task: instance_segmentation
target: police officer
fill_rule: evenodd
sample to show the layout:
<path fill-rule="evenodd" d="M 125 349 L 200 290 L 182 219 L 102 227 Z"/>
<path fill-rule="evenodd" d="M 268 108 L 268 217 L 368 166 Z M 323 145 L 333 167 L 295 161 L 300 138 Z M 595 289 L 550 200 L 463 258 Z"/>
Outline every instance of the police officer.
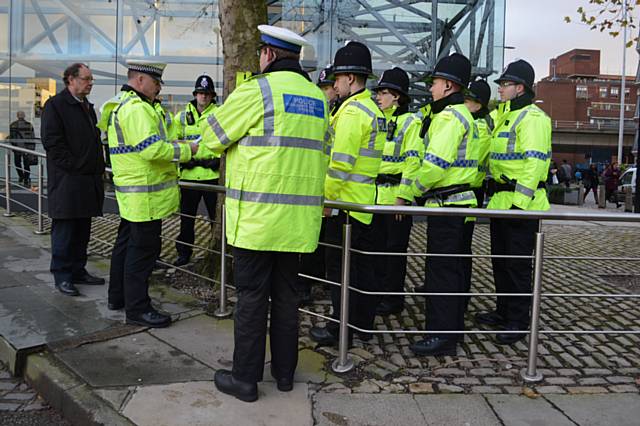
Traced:
<path fill-rule="evenodd" d="M 325 95 L 329 103 L 329 104 L 331 110 L 333 106 L 338 99 L 338 94 L 334 88 L 335 78 L 333 74 L 333 67 L 329 65 L 322 70 L 321 70 L 318 76 L 317 85 L 321 88 Z"/>
<path fill-rule="evenodd" d="M 108 309 L 115 310 L 125 307 L 127 323 L 149 327 L 166 327 L 171 323 L 171 317 L 158 312 L 152 307 L 148 293 L 148 280 L 161 248 L 161 235 L 162 219 L 179 210 L 179 195 L 177 180 L 177 163 L 188 161 L 198 148 L 197 144 L 180 144 L 169 140 L 163 116 L 154 105 L 154 100 L 161 87 L 164 64 L 145 61 L 128 61 L 128 83 L 122 86 L 120 94 L 103 104 L 99 128 L 107 132 L 114 184 L 121 220 L 112 254 L 108 298 Z"/>
<path fill-rule="evenodd" d="M 476 80 L 470 84 L 469 90 L 465 92 L 465 105 L 470 112 L 474 119 L 477 131 L 477 138 L 473 139 L 477 143 L 478 149 L 478 172 L 475 180 L 471 185 L 476 196 L 478 207 L 482 207 L 484 202 L 486 185 L 485 180 L 488 168 L 488 158 L 493 122 L 489 114 L 488 105 L 491 95 L 491 89 L 488 83 L 484 80 Z M 469 218 L 465 224 L 465 248 L 468 249 L 467 254 L 472 254 L 471 247 L 475 222 L 475 218 Z M 465 283 L 464 292 L 469 292 L 471 287 L 472 257 L 464 258 L 465 266 Z M 469 301 L 469 297 L 465 297 L 465 312 Z"/>
<path fill-rule="evenodd" d="M 333 64 L 335 79 L 334 87 L 343 101 L 331 119 L 334 135 L 325 185 L 325 199 L 374 205 L 376 193 L 375 181 L 380 168 L 381 158 L 386 136 L 386 120 L 382 112 L 371 98 L 371 92 L 364 87 L 368 76 L 372 75 L 371 51 L 363 44 L 358 42 L 350 42 L 336 52 Z M 340 245 L 342 241 L 343 225 L 349 221 L 352 225 L 352 247 L 359 250 L 376 251 L 380 248 L 380 236 L 375 233 L 372 214 L 356 212 L 334 211 L 325 207 L 324 213 L 327 217 L 325 237 L 328 243 Z M 353 252 L 351 268 L 351 285 L 367 291 L 379 291 L 379 280 L 375 277 L 374 268 L 377 258 Z M 378 297 L 354 292 L 350 296 L 349 322 L 359 328 L 368 329 L 373 328 Z M 338 328 L 337 323 L 331 322 L 325 327 L 313 327 L 310 331 L 311 338 L 320 344 L 327 345 L 337 344 Z M 341 250 L 327 249 L 326 264 L 327 278 L 334 282 L 341 282 Z M 334 319 L 340 317 L 340 288 L 332 285 L 331 290 Z M 361 338 L 368 340 L 370 335 L 358 333 Z"/>
<path fill-rule="evenodd" d="M 217 107 L 215 100 L 216 94 L 213 81 L 208 75 L 201 75 L 196 80 L 193 94 L 194 98 L 178 115 L 176 121 L 176 135 L 177 139 L 192 141 L 198 139 L 201 133 L 201 126 Z M 173 265 L 182 266 L 189 262 L 192 254 L 195 237 L 194 231 L 195 219 L 200 201 L 203 198 L 210 219 L 215 218 L 216 192 L 205 191 L 181 187 L 181 202 L 180 233 L 177 238 L 176 247 L 179 256 Z M 202 145 L 194 157 L 188 162 L 181 164 L 180 169 L 180 177 L 182 181 L 204 184 L 218 184 L 220 157 Z"/>
<path fill-rule="evenodd" d="M 298 321 L 296 285 L 300 253 L 312 253 L 317 247 L 322 214 L 323 184 L 327 165 L 324 143 L 329 123 L 327 103 L 321 90 L 313 84 L 299 63 L 301 47 L 308 44 L 304 38 L 286 29 L 260 24 L 262 44 L 260 51 L 260 74 L 248 79 L 231 94 L 223 105 L 210 114 L 202 133 L 204 145 L 217 154 L 227 151 L 226 197 L 227 240 L 233 246 L 234 276 L 238 299 L 235 311 L 234 334 L 235 343 L 232 370 L 217 370 L 214 379 L 216 388 L 249 403 L 258 399 L 257 383 L 263 379 L 267 325 L 270 305 L 271 373 L 280 391 L 292 390 L 298 354 Z"/>
<path fill-rule="evenodd" d="M 409 78 L 406 72 L 400 68 L 396 67 L 384 72 L 374 89 L 377 103 L 385 115 L 387 122 L 387 132 L 380 169 L 377 179 L 377 195 L 376 204 L 394 206 L 400 186 L 410 187 L 420 168 L 425 150 L 423 140 L 419 137 L 421 121 L 413 114 L 408 111 L 410 101 L 409 92 Z M 394 215 L 381 215 L 378 222 L 381 226 L 375 231 L 382 235 L 383 251 L 404 253 L 407 251 L 412 223 L 412 216 Z M 404 292 L 407 258 L 404 256 L 388 256 L 379 259 L 376 263 L 376 276 L 381 280 L 384 291 L 393 292 Z M 405 299 L 401 296 L 384 296 L 376 311 L 380 315 L 399 314 L 403 309 Z"/>
<path fill-rule="evenodd" d="M 473 139 L 475 131 L 473 117 L 464 105 L 463 89 L 467 87 L 470 78 L 471 64 L 465 56 L 455 53 L 438 61 L 431 78 L 431 91 L 434 101 L 431 105 L 430 115 L 425 118 L 423 129 L 427 130 L 426 151 L 422 166 L 412 186 L 405 190 L 399 191 L 400 203 L 410 200 L 415 196 L 427 207 L 475 207 L 477 203 L 471 185 L 476 179 L 478 158 Z M 427 252 L 431 254 L 465 254 L 464 226 L 465 217 L 428 216 Z M 462 259 L 455 257 L 429 257 L 426 261 L 425 288 L 430 292 L 443 292 L 454 293 L 463 292 L 465 285 Z M 460 330 L 463 326 L 465 297 L 442 296 L 426 298 L 426 330 L 433 331 Z M 458 338 L 455 334 L 431 334 L 411 345 L 410 350 L 419 355 L 455 355 Z"/>
<path fill-rule="evenodd" d="M 544 211 L 549 209 L 545 186 L 551 154 L 551 122 L 549 117 L 533 103 L 535 95 L 533 87 L 535 76 L 533 67 L 523 59 L 510 63 L 497 81 L 500 102 L 490 148 L 489 165 L 496 189 L 488 205 L 489 209 L 535 210 Z M 497 219 L 491 219 L 491 251 L 493 255 L 532 255 L 534 247 L 535 234 L 539 228 L 539 221 L 530 219 Z M 511 331 L 528 329 L 531 297 L 510 296 L 499 296 L 495 311 L 476 314 L 476 321 L 493 326 L 502 326 Z M 531 293 L 532 260 L 527 259 L 492 258 L 496 293 Z M 526 333 L 498 333 L 496 339 L 499 344 L 512 344 L 525 337 Z"/>

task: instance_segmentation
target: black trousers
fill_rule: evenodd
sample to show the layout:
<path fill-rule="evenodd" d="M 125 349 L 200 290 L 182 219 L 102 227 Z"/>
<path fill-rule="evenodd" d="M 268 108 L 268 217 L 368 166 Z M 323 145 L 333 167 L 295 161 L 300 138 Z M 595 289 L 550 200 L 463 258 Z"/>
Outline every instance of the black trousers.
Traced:
<path fill-rule="evenodd" d="M 112 253 L 108 294 L 108 302 L 116 304 L 124 302 L 126 315 L 135 315 L 150 311 L 152 307 L 148 292 L 148 280 L 161 249 L 161 239 L 162 221 L 158 220 L 143 222 L 131 222 L 125 219 L 121 218 L 117 236 Z"/>
<path fill-rule="evenodd" d="M 196 216 L 200 200 L 204 199 L 205 205 L 210 219 L 215 219 L 217 194 L 213 192 L 190 189 L 181 187 L 181 207 L 180 209 L 181 213 L 190 216 Z M 190 257 L 193 251 L 193 247 L 180 243 L 182 242 L 193 245 L 195 240 L 195 219 L 192 217 L 180 216 L 180 232 L 177 238 L 176 249 L 180 256 Z M 196 181 L 182 180 L 185 182 L 191 182 L 205 184 L 216 185 L 219 181 L 217 180 Z"/>
<path fill-rule="evenodd" d="M 56 284 L 66 281 L 71 281 L 75 278 L 82 276 L 86 271 L 85 267 L 87 260 L 87 247 L 89 242 L 91 227 L 91 218 L 76 218 L 74 219 L 52 219 L 51 235 L 52 255 L 50 266 L 50 270 L 54 277 Z"/>
<path fill-rule="evenodd" d="M 468 250 L 466 249 L 464 217 L 450 217 L 428 216 L 427 243 L 427 252 L 431 254 L 465 254 Z M 425 285 L 427 292 L 440 293 L 438 292 L 457 293 L 464 292 L 466 284 L 465 260 L 459 257 L 427 257 L 425 267 Z M 463 325 L 466 301 L 464 296 L 427 296 L 426 301 L 426 330 L 431 331 L 461 330 Z M 458 341 L 460 335 L 450 334 L 439 334 L 434 336 Z"/>
<path fill-rule="evenodd" d="M 464 254 L 472 254 L 472 246 L 473 234 L 475 226 L 475 221 L 469 221 L 464 224 L 463 233 L 463 244 Z M 464 266 L 464 286 L 462 292 L 469 293 L 471 289 L 471 283 L 473 259 L 472 257 L 462 259 Z M 470 296 L 464 297 L 464 306 L 463 315 L 467 311 L 470 300 Z M 464 317 L 461 317 L 460 330 L 465 329 L 464 322 Z M 462 335 L 458 336 L 462 338 Z"/>
<path fill-rule="evenodd" d="M 353 252 L 351 256 L 350 279 L 350 286 L 367 291 L 381 291 L 380 281 L 375 274 L 375 263 L 379 260 L 373 256 L 369 256 Z M 363 329 L 373 329 L 376 308 L 380 300 L 379 296 L 362 294 L 357 292 L 350 292 L 349 299 L 349 323 Z M 375 231 L 377 224 L 381 219 L 379 215 L 374 215 L 372 224 L 366 225 L 352 218 L 348 219 L 352 226 L 352 248 L 369 251 L 380 251 L 382 244 L 379 236 Z M 327 218 L 325 238 L 328 243 L 342 245 L 343 226 L 347 220 L 347 214 L 341 211 L 338 216 Z M 327 279 L 336 282 L 341 283 L 341 250 L 332 248 L 326 248 L 326 265 Z M 331 291 L 333 311 L 333 317 L 339 320 L 341 309 L 341 287 L 331 286 Z M 337 334 L 338 324 L 331 321 L 327 326 L 333 333 Z"/>
<path fill-rule="evenodd" d="M 318 245 L 317 249 L 311 253 L 305 253 L 300 256 L 300 273 L 321 278 L 326 279 L 325 257 L 326 255 L 324 246 Z M 301 294 L 310 292 L 313 284 L 319 282 L 306 278 L 298 277 L 298 290 Z M 320 232 L 319 241 L 321 242 L 325 242 L 324 234 L 325 232 L 325 223 L 327 219 L 323 218 Z"/>
<path fill-rule="evenodd" d="M 18 152 L 14 152 L 14 164 L 20 181 L 21 180 L 26 180 L 30 178 L 30 164 L 28 161 L 27 155 L 23 153 Z"/>
<path fill-rule="evenodd" d="M 234 316 L 234 334 L 233 377 L 244 382 L 255 383 L 262 380 L 265 359 L 267 320 L 270 311 L 269 337 L 272 358 L 271 365 L 272 375 L 276 378 L 286 378 L 293 379 L 298 359 L 298 298 L 295 289 L 299 264 L 299 254 L 286 252 L 256 251 L 233 247 L 234 263 L 233 270 L 237 299 Z M 269 311 L 269 298 L 271 298 L 271 308 Z"/>
<path fill-rule="evenodd" d="M 408 248 L 410 235 L 412 226 L 412 216 L 403 216 L 401 220 L 396 220 L 396 215 L 380 215 L 379 220 L 374 222 L 377 225 L 375 231 L 379 236 L 383 244 L 383 251 L 390 252 L 406 253 Z M 375 262 L 375 274 L 381 282 L 380 287 L 382 291 L 391 292 L 403 292 L 404 288 L 407 264 L 407 256 L 385 256 L 378 258 Z M 395 307 L 400 307 L 404 305 L 404 296 L 384 296 L 383 298 L 391 305 Z"/>
<path fill-rule="evenodd" d="M 495 255 L 532 255 L 535 243 L 535 235 L 539 227 L 539 220 L 507 219 L 491 219 L 491 253 Z M 530 293 L 532 289 L 532 259 L 505 259 L 493 258 L 492 262 L 496 292 L 501 293 Z M 497 313 L 503 317 L 509 326 L 514 326 L 525 330 L 529 324 L 529 313 L 531 305 L 531 297 L 514 296 L 510 297 L 500 295 L 497 299 Z"/>

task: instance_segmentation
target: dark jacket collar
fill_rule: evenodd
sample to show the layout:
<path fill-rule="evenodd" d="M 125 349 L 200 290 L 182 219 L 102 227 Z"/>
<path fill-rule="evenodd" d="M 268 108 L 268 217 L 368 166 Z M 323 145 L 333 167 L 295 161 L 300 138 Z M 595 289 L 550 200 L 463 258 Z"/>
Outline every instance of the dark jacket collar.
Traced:
<path fill-rule="evenodd" d="M 299 74 L 309 81 L 311 81 L 311 79 L 307 73 L 301 68 L 299 61 L 291 59 L 276 59 L 275 61 L 268 65 L 262 74 L 271 73 L 269 72 L 287 71 L 294 72 Z"/>
<path fill-rule="evenodd" d="M 532 104 L 534 96 L 527 92 L 526 92 L 521 95 L 515 98 L 510 101 L 509 110 L 514 111 L 521 109 L 527 106 Z"/>
<path fill-rule="evenodd" d="M 464 104 L 464 97 L 462 93 L 458 92 L 450 94 L 446 97 L 433 102 L 431 109 L 432 114 L 437 114 L 444 110 L 447 106 L 451 105 Z"/>
<path fill-rule="evenodd" d="M 153 104 L 150 99 L 146 97 L 146 96 L 129 85 L 128 84 L 125 84 L 121 87 L 121 91 L 132 91 L 138 95 L 141 99 L 153 105 Z"/>

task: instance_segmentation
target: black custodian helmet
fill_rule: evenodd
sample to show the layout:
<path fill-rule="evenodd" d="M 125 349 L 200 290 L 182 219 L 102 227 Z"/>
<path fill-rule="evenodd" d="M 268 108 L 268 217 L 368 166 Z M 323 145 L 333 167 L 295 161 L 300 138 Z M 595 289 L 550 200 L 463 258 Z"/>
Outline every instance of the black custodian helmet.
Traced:
<path fill-rule="evenodd" d="M 351 41 L 346 45 L 337 50 L 334 58 L 333 69 L 334 74 L 347 73 L 359 74 L 367 76 L 372 75 L 372 63 L 371 54 L 367 46 L 359 42 Z"/>
<path fill-rule="evenodd" d="M 482 106 L 487 107 L 491 96 L 491 89 L 488 83 L 484 80 L 476 80 L 470 84 L 469 89 L 465 94 L 465 97 L 469 98 L 481 104 Z"/>
<path fill-rule="evenodd" d="M 410 81 L 407 73 L 399 67 L 394 67 L 394 68 L 384 71 L 373 90 L 388 89 L 392 89 L 409 98 L 409 87 Z"/>
<path fill-rule="evenodd" d="M 465 88 L 468 86 L 471 76 L 471 71 L 472 67 L 468 57 L 458 53 L 454 53 L 439 60 L 435 67 L 433 72 L 429 78 L 430 81 L 436 78 L 440 78 L 448 80 L 457 84 Z"/>
<path fill-rule="evenodd" d="M 534 93 L 533 87 L 535 79 L 535 72 L 533 67 L 527 62 L 523 60 L 518 60 L 509 64 L 498 79 L 494 81 L 499 84 L 504 81 L 512 82 L 524 85 L 526 89 L 532 93 Z"/>
<path fill-rule="evenodd" d="M 333 85 L 335 80 L 332 65 L 328 65 L 323 69 L 319 72 L 317 83 L 318 87 L 319 86 Z"/>
<path fill-rule="evenodd" d="M 216 96 L 216 94 L 213 79 L 207 75 L 202 75 L 197 78 L 195 82 L 195 86 L 193 94 L 194 96 L 198 93 L 210 93 Z"/>

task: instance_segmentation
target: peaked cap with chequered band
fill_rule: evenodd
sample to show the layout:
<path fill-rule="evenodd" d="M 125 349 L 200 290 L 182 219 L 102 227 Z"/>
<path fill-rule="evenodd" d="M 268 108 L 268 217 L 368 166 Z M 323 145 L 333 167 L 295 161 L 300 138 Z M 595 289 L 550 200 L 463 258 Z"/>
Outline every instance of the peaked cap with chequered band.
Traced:
<path fill-rule="evenodd" d="M 162 75 L 167 64 L 150 61 L 142 60 L 127 60 L 126 63 L 128 69 L 134 71 L 140 72 L 149 75 L 158 81 L 163 84 Z"/>

